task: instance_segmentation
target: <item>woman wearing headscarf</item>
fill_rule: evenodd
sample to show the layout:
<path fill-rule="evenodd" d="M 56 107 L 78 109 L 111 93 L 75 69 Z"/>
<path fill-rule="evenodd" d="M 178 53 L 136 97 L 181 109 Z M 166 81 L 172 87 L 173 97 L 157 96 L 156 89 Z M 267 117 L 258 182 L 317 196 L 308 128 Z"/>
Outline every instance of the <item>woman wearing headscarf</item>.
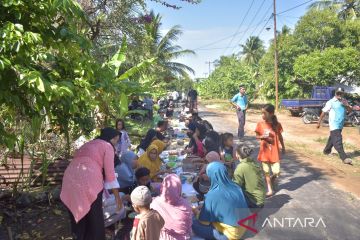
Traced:
<path fill-rule="evenodd" d="M 165 177 L 162 184 L 161 189 L 161 193 L 159 197 L 154 198 L 151 204 L 151 208 L 159 212 L 159 214 L 164 218 L 165 224 L 161 231 L 160 236 L 160 240 L 189 240 L 191 235 L 192 217 L 192 210 L 190 205 L 188 201 L 181 197 L 182 190 L 182 186 L 180 178 L 174 174 L 170 174 Z"/>
<path fill-rule="evenodd" d="M 158 147 L 158 151 L 160 155 L 163 151 L 164 151 L 167 146 L 168 145 L 164 142 L 160 140 L 156 139 L 157 140 L 152 141 L 151 145 L 152 144 Z"/>
<path fill-rule="evenodd" d="M 150 170 L 150 176 L 152 180 L 156 180 L 158 176 L 166 172 L 167 171 L 162 171 L 160 170 L 162 163 L 162 162 L 159 157 L 161 146 L 159 151 L 159 147 L 156 144 L 162 145 L 161 144 L 160 142 L 156 142 L 151 144 L 147 149 L 145 153 L 139 158 L 139 166 L 144 167 L 145 167 Z"/>
<path fill-rule="evenodd" d="M 119 132 L 112 128 L 103 128 L 101 132 L 100 136 L 96 139 L 86 143 L 75 153 L 74 157 L 64 173 L 60 198 L 70 212 L 71 228 L 73 235 L 75 235 L 77 240 L 101 240 L 105 239 L 105 231 L 102 204 L 102 196 L 104 185 L 106 189 L 111 189 L 115 197 L 118 211 L 122 208 L 122 202 L 118 192 L 119 185 L 115 176 L 114 163 L 115 150 L 114 146 L 118 142 L 119 136 Z"/>
<path fill-rule="evenodd" d="M 157 131 L 153 129 L 149 129 L 145 136 L 141 141 L 141 142 L 137 148 L 137 154 L 139 157 L 144 154 L 146 150 L 150 145 L 152 142 L 153 141 L 157 139 Z"/>
<path fill-rule="evenodd" d="M 130 151 L 126 151 L 121 155 L 120 160 L 120 164 L 116 166 L 115 171 L 117 174 L 117 179 L 120 185 L 120 192 L 122 192 L 126 194 L 130 194 L 132 190 L 136 187 L 135 170 L 137 166 L 137 161 L 138 157 L 134 152 Z"/>
<path fill-rule="evenodd" d="M 234 183 L 229 179 L 226 167 L 221 162 L 213 162 L 208 165 L 206 172 L 210 180 L 211 184 L 209 192 L 205 196 L 204 204 L 199 213 L 198 219 L 194 220 L 192 228 L 195 234 L 200 237 L 207 239 L 225 239 L 234 240 L 241 239 L 246 230 L 244 227 L 238 225 L 238 221 L 251 215 L 247 205 L 244 195 L 240 187 Z"/>

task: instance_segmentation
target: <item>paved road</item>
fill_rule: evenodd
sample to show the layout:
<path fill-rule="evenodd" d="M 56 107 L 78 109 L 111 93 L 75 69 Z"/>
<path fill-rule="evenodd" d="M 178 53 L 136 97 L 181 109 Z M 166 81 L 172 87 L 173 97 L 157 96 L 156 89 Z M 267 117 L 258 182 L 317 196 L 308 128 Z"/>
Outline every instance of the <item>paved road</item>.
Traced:
<path fill-rule="evenodd" d="M 319 172 L 307 164 L 297 159 L 289 150 L 282 160 L 281 165 L 282 172 L 279 181 L 279 190 L 276 195 L 266 200 L 265 208 L 259 214 L 255 227 L 259 233 L 256 234 L 249 231 L 244 239 L 269 240 L 318 240 L 322 239 L 341 240 L 360 240 L 360 201 L 345 192 L 336 189 L 331 186 L 331 182 Z M 212 123 L 216 131 L 223 132 L 227 131 L 236 134 L 237 130 L 237 124 L 233 121 L 227 121 L 219 114 L 201 109 L 200 114 L 202 117 Z M 256 149 L 255 154 L 257 154 L 258 148 L 258 144 L 255 137 L 246 137 L 246 143 L 252 146 Z"/>

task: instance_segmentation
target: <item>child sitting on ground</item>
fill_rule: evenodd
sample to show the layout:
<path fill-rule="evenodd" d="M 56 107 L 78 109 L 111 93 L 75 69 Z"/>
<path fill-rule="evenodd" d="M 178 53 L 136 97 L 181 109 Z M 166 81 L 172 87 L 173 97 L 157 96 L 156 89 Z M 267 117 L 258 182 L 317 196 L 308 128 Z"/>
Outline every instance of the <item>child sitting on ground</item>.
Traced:
<path fill-rule="evenodd" d="M 153 197 L 157 196 L 161 193 L 160 192 L 161 183 L 154 183 L 151 181 L 150 174 L 150 170 L 144 167 L 140 167 L 142 168 L 138 168 L 135 172 L 136 182 L 137 186 L 146 186 L 150 190 Z"/>
<path fill-rule="evenodd" d="M 131 195 L 131 199 L 134 210 L 138 213 L 134 220 L 133 227 L 131 235 L 132 235 L 131 240 L 159 240 L 161 230 L 165 224 L 164 220 L 161 216 L 156 210 L 150 209 L 150 205 L 152 198 L 150 190 L 145 186 L 140 186 L 135 188 Z"/>
<path fill-rule="evenodd" d="M 250 156 L 252 152 L 252 149 L 243 145 L 239 145 L 236 150 L 236 154 L 241 160 L 236 169 L 234 173 L 233 180 L 236 183 L 242 188 L 245 198 L 250 209 L 258 209 L 264 207 L 265 195 L 265 187 L 264 182 L 262 176 L 262 171 L 259 165 L 255 163 L 253 159 Z"/>
<path fill-rule="evenodd" d="M 236 150 L 234 144 L 234 138 L 233 134 L 229 133 L 225 133 L 221 135 L 221 153 L 220 151 L 221 160 L 224 161 L 225 165 L 227 168 L 229 175 L 232 176 L 238 162 L 236 156 Z"/>

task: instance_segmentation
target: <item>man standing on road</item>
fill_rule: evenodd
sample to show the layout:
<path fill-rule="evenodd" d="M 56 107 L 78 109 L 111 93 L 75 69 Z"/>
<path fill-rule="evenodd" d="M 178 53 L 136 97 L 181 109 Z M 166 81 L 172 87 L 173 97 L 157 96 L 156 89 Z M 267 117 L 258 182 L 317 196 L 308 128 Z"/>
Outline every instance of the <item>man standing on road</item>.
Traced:
<path fill-rule="evenodd" d="M 245 123 L 245 117 L 246 111 L 248 107 L 248 100 L 246 94 L 246 90 L 244 85 L 240 85 L 239 88 L 239 93 L 237 94 L 232 98 L 231 103 L 236 109 L 239 125 L 238 130 L 238 138 L 241 139 L 243 138 L 245 133 L 244 129 Z"/>
<path fill-rule="evenodd" d="M 327 102 L 325 106 L 322 110 L 317 127 L 320 128 L 321 123 L 324 117 L 326 112 L 329 112 L 329 121 L 330 135 L 328 139 L 327 143 L 323 151 L 323 153 L 327 155 L 331 153 L 332 147 L 334 147 L 338 153 L 343 163 L 348 164 L 352 164 L 352 161 L 346 154 L 343 147 L 342 132 L 347 111 L 352 111 L 351 107 L 347 101 L 344 97 L 344 92 L 343 88 L 337 88 L 336 91 L 335 96 Z"/>
<path fill-rule="evenodd" d="M 189 108 L 191 113 L 195 110 L 193 109 L 197 109 L 197 100 L 198 94 L 196 90 L 191 88 L 188 93 L 188 98 Z"/>

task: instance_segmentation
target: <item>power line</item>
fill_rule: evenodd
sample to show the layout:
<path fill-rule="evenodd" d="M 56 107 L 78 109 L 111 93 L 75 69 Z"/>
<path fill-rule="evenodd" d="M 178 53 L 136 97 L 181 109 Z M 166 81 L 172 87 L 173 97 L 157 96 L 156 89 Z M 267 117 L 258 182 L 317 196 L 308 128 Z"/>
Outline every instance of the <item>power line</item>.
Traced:
<path fill-rule="evenodd" d="M 248 9 L 242 20 L 237 29 L 235 32 L 235 34 L 240 30 L 240 29 L 246 18 L 255 1 L 256 0 L 252 0 L 252 1 L 249 8 Z M 231 40 L 228 45 L 228 47 L 230 46 L 233 41 L 235 37 L 235 35 L 234 35 L 231 39 Z M 225 49 L 222 55 L 224 55 L 226 51 L 226 49 Z"/>
<path fill-rule="evenodd" d="M 239 34 L 243 32 L 239 32 L 234 34 L 233 34 L 226 37 L 220 39 L 213 42 L 211 42 L 202 46 L 198 47 L 194 49 L 191 50 L 195 51 L 201 49 L 205 47 L 211 46 L 223 41 Z"/>
<path fill-rule="evenodd" d="M 202 48 L 197 50 L 197 51 L 201 51 L 216 50 L 220 50 L 232 48 L 235 46 L 230 46 L 228 47 L 221 47 L 207 48 Z"/>
<path fill-rule="evenodd" d="M 277 13 L 277 15 L 282 14 L 286 12 L 292 11 L 293 10 L 297 8 L 313 1 L 315 0 L 309 0 L 305 2 L 300 4 L 288 9 L 281 12 Z"/>
<path fill-rule="evenodd" d="M 265 0 L 263 0 L 260 6 L 250 22 L 253 22 L 256 18 L 258 14 L 262 8 L 265 2 Z M 236 45 L 236 46 L 240 44 L 243 38 L 246 34 L 246 33 L 250 28 L 252 26 L 248 26 L 248 27 L 245 31 L 245 32 L 242 36 L 241 38 Z M 234 49 L 237 47 L 233 48 L 232 52 L 234 52 Z"/>
<path fill-rule="evenodd" d="M 218 43 L 236 36 L 242 33 L 244 33 L 247 31 L 243 31 L 241 32 L 237 32 L 228 36 L 209 43 L 198 47 L 194 49 L 193 50 L 193 51 L 200 50 L 206 50 L 221 49 L 219 48 L 213 48 L 205 49 L 203 48 L 208 47 L 214 45 Z M 313 1 L 315 0 L 309 0 L 303 3 L 302 3 L 290 8 L 276 14 L 279 15 L 288 12 L 297 8 Z M 257 34 L 258 38 L 263 31 L 270 20 L 272 19 L 273 15 L 271 15 L 263 27 L 259 32 L 259 33 Z M 236 45 L 232 47 L 230 46 L 227 48 L 234 48 L 238 46 L 239 45 Z M 255 30 L 252 34 L 255 32 L 258 26 L 258 24 Z M 285 17 L 290 17 L 291 16 L 287 16 Z M 295 18 L 299 18 L 301 17 L 297 17 Z M 271 3 L 270 8 L 272 5 Z M 223 49 L 225 48 L 220 48 Z M 286 16 L 282 16 L 284 17 Z"/>
<path fill-rule="evenodd" d="M 220 47 L 209 48 L 201 47 L 197 48 L 196 51 L 200 51 L 213 50 L 228 49 L 230 48 L 234 48 L 238 45 L 232 45 L 234 46 Z M 265 18 L 265 17 L 261 20 L 263 21 L 258 22 L 257 25 L 255 25 L 251 26 L 256 28 L 254 29 L 257 29 L 261 24 L 267 20 L 268 21 L 270 21 Z M 240 32 L 238 33 L 241 33 L 246 32 L 244 31 Z"/>
<path fill-rule="evenodd" d="M 271 3 L 268 8 L 265 12 L 266 13 L 262 16 L 261 20 L 262 19 L 258 24 L 256 27 L 250 35 L 250 36 L 254 36 L 253 35 L 256 31 L 257 29 L 261 24 L 263 22 L 266 20 L 266 16 L 268 15 L 269 9 L 270 11 L 272 7 L 272 3 Z"/>
<path fill-rule="evenodd" d="M 267 21 L 264 25 L 263 27 L 258 34 L 257 37 L 259 37 L 261 33 L 262 33 L 266 26 L 272 18 L 273 16 L 273 14 L 271 14 Z"/>
<path fill-rule="evenodd" d="M 302 17 L 300 16 L 296 16 L 282 15 L 276 14 L 280 17 L 287 18 L 299 19 Z"/>

